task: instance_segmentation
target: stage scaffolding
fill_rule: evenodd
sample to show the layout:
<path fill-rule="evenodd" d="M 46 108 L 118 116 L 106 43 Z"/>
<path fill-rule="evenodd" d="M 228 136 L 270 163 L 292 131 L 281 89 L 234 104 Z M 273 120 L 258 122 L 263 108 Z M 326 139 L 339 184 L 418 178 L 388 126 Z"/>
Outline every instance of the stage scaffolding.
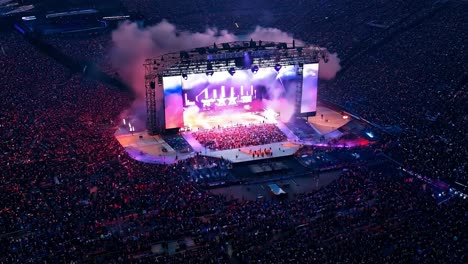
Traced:
<path fill-rule="evenodd" d="M 199 73 L 213 74 L 217 72 L 226 71 L 233 68 L 236 70 L 247 69 L 254 65 L 261 67 L 274 67 L 278 64 L 283 66 L 290 65 L 298 65 L 298 74 L 302 77 L 302 68 L 304 64 L 317 63 L 321 60 L 327 62 L 329 54 L 327 49 L 311 45 L 301 46 L 296 46 L 294 41 L 290 43 L 269 42 L 255 41 L 251 40 L 217 44 L 216 43 L 211 46 L 196 48 L 191 50 L 174 52 L 163 55 L 158 58 L 146 59 L 144 66 L 145 68 L 145 82 L 147 114 L 147 125 L 148 133 L 152 135 L 165 133 L 165 117 L 163 77 L 170 76 L 175 76 L 185 74 L 189 75 Z M 302 93 L 302 85 L 298 85 L 296 92 L 296 113 L 299 113 Z M 240 64 L 247 55 L 250 60 L 250 65 Z"/>

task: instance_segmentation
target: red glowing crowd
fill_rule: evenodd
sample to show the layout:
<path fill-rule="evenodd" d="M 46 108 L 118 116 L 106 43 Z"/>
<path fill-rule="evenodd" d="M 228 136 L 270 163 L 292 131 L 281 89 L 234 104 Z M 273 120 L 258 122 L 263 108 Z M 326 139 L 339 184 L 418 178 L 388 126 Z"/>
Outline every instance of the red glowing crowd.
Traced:
<path fill-rule="evenodd" d="M 141 13 L 151 24 L 164 17 L 181 20 L 188 30 L 220 22 L 220 28 L 236 29 L 234 21 L 242 28 L 260 23 L 293 31 L 298 38 L 319 44 L 337 52 L 345 63 L 342 74 L 319 91 L 319 96 L 384 127 L 396 135 L 379 144 L 375 152 L 383 153 L 402 165 L 387 160 L 378 164 L 349 162 L 341 167 L 339 178 L 321 189 L 291 196 L 284 200 L 266 199 L 250 200 L 232 199 L 200 189 L 196 181 L 207 174 L 219 177 L 227 171 L 228 163 L 217 159 L 198 157 L 172 165 L 145 164 L 131 159 L 114 137 L 118 115 L 131 104 L 130 96 L 101 83 L 83 78 L 79 73 L 72 73 L 38 50 L 17 33 L 0 32 L 0 96 L 2 100 L 0 115 L 0 263 L 363 263 L 466 263 L 466 200 L 447 196 L 442 202 L 435 197 L 433 188 L 403 172 L 399 167 L 405 167 L 435 179 L 466 183 L 467 154 L 465 122 L 466 82 L 465 51 L 461 49 L 467 36 L 465 4 L 457 1 L 437 4 L 415 1 L 407 3 L 356 1 L 267 1 L 271 9 L 255 10 L 267 2 L 237 1 L 231 6 L 222 1 L 157 1 L 122 1 L 128 9 Z M 195 132 L 195 137 L 203 144 L 223 149 L 282 141 L 285 136 L 276 126 L 268 124 Z M 107 68 L 106 43 L 110 43 L 110 34 L 72 37 L 44 37 L 47 41 L 75 57 L 92 58 L 99 65 Z M 385 30 L 367 25 L 369 21 L 402 30 L 384 37 Z M 417 24 L 409 24 L 411 15 L 415 17 L 429 15 Z M 161 245 L 163 253 L 154 252 L 154 245 Z M 372 45 L 385 37 L 388 43 Z M 323 151 L 313 148 L 311 154 Z"/>

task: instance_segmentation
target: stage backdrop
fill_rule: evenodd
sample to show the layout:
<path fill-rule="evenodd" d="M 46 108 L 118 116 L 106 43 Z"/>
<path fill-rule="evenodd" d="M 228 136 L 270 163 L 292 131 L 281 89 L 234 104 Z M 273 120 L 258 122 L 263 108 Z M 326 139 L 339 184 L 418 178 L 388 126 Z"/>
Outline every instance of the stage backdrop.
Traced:
<path fill-rule="evenodd" d="M 165 98 L 165 109 L 166 129 L 184 127 L 184 112 L 201 112 L 208 111 L 212 113 L 226 109 L 237 109 L 241 111 L 262 111 L 267 108 L 272 108 L 281 115 L 283 110 L 289 108 L 285 104 L 294 107 L 297 86 L 301 86 L 300 77 L 297 73 L 297 65 L 284 66 L 278 71 L 273 68 L 260 68 L 257 73 L 250 70 L 237 70 L 232 76 L 228 71 L 216 72 L 211 76 L 204 74 L 191 74 L 185 77 L 179 76 L 164 77 L 163 81 Z M 301 113 L 315 112 L 316 108 L 318 64 L 305 64 L 303 70 L 303 75 L 301 106 Z"/>

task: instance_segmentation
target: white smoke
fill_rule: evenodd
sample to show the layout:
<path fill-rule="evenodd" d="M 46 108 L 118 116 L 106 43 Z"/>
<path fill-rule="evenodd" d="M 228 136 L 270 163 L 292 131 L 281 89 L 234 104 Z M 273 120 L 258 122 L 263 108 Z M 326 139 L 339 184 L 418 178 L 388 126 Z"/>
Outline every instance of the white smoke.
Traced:
<path fill-rule="evenodd" d="M 111 61 L 113 66 L 118 70 L 120 75 L 134 90 L 137 96 L 137 100 L 144 98 L 145 94 L 144 77 L 144 66 L 145 59 L 158 57 L 164 54 L 180 50 L 190 49 L 203 46 L 209 46 L 218 43 L 235 41 L 236 37 L 225 30 L 220 31 L 214 28 L 209 28 L 203 33 L 199 32 L 195 33 L 184 31 L 178 31 L 175 26 L 166 21 L 163 21 L 155 26 L 144 28 L 140 28 L 136 23 L 126 22 L 120 25 L 112 34 L 113 47 L 111 53 Z"/>
<path fill-rule="evenodd" d="M 249 34 L 248 35 L 248 40 L 252 39 L 256 41 L 262 40 L 263 41 L 282 42 L 291 43 L 295 41 L 296 45 L 303 45 L 304 43 L 303 41 L 295 39 L 293 37 L 290 33 L 284 32 L 279 29 L 275 28 L 264 28 L 260 26 L 257 26 L 253 32 Z"/>
<path fill-rule="evenodd" d="M 341 69 L 340 63 L 340 59 L 338 58 L 337 53 L 331 53 L 333 54 L 329 54 L 328 60 L 326 63 L 322 58 L 319 62 L 319 78 L 321 79 L 330 80 L 334 78 L 339 70 Z"/>

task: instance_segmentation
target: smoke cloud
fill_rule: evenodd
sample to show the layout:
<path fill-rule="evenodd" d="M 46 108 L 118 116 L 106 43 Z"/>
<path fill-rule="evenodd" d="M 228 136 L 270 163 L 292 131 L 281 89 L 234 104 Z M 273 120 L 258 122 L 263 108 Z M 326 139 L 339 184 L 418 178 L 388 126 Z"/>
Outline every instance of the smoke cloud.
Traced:
<path fill-rule="evenodd" d="M 118 71 L 123 80 L 129 84 L 134 90 L 137 96 L 137 100 L 144 98 L 145 94 L 144 79 L 144 66 L 145 59 L 157 57 L 170 52 L 204 46 L 209 46 L 218 43 L 235 41 L 237 37 L 224 30 L 220 31 L 214 28 L 209 28 L 204 32 L 199 32 L 195 33 L 177 30 L 175 26 L 166 21 L 162 22 L 151 27 L 141 28 L 135 23 L 125 22 L 118 27 L 112 34 L 113 47 L 111 51 L 111 63 Z"/>
<path fill-rule="evenodd" d="M 216 28 L 208 28 L 203 32 L 193 32 L 178 30 L 176 26 L 163 19 L 162 22 L 153 26 L 143 28 L 134 23 L 128 21 L 121 24 L 112 34 L 112 39 L 113 45 L 110 52 L 111 64 L 118 72 L 123 81 L 130 85 L 134 91 L 137 98 L 130 109 L 121 114 L 126 116 L 124 117 L 132 116 L 137 131 L 145 129 L 145 98 L 144 69 L 143 65 L 146 58 L 157 58 L 166 53 L 206 46 L 211 46 L 215 43 L 222 43 L 242 40 L 237 36 L 225 30 L 220 30 Z M 292 35 L 275 28 L 265 28 L 258 26 L 243 40 L 256 40 L 282 42 L 292 43 L 293 39 Z M 336 72 L 340 69 L 338 57 L 334 54 L 331 55 L 328 63 L 320 62 L 320 78 L 329 79 L 334 78 Z M 299 40 L 295 40 L 297 45 L 301 45 L 305 43 Z"/>
<path fill-rule="evenodd" d="M 319 78 L 322 79 L 329 80 L 335 78 L 335 77 L 337 73 L 341 68 L 340 64 L 340 60 L 337 55 L 337 53 L 331 53 L 333 54 L 329 54 L 329 57 L 327 62 L 325 62 L 322 58 L 319 62 Z"/>
<path fill-rule="evenodd" d="M 304 43 L 303 41 L 295 39 L 293 37 L 290 33 L 284 32 L 278 29 L 274 28 L 264 28 L 260 26 L 257 26 L 253 32 L 249 34 L 248 35 L 248 40 L 252 39 L 257 41 L 260 40 L 270 41 L 277 42 L 281 42 L 292 43 L 293 40 L 295 40 L 296 45 L 303 45 Z"/>

